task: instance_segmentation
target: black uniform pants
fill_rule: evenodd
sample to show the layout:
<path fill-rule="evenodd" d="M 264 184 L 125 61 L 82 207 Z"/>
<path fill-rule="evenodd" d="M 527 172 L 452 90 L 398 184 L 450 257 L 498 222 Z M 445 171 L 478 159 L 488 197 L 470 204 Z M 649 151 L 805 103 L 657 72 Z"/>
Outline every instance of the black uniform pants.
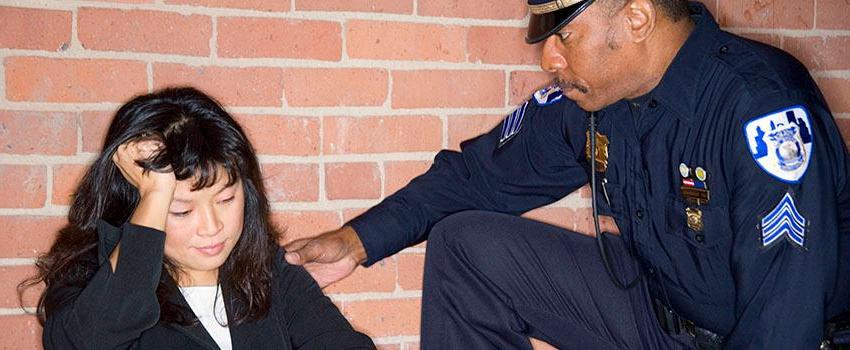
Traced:
<path fill-rule="evenodd" d="M 627 291 L 618 289 L 606 273 L 593 238 L 543 223 L 508 215 L 489 212 L 471 211 L 451 215 L 435 225 L 430 234 L 427 247 L 422 310 L 422 347 L 427 350 L 464 349 L 531 349 L 528 337 L 541 339 L 561 349 L 668 349 L 689 348 L 684 337 L 672 337 L 663 332 L 655 318 L 645 282 Z M 639 268 L 619 237 L 609 235 L 608 244 L 612 268 L 624 283 L 634 278 Z"/>

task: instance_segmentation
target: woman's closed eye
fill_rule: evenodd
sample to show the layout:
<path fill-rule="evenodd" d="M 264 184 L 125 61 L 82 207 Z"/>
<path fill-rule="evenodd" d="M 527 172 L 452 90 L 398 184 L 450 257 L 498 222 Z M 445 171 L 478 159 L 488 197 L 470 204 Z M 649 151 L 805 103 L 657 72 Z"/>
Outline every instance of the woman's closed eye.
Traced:
<path fill-rule="evenodd" d="M 191 212 L 191 210 L 186 210 L 184 211 L 169 211 L 169 215 L 170 214 L 177 217 L 184 217 L 188 216 Z"/>

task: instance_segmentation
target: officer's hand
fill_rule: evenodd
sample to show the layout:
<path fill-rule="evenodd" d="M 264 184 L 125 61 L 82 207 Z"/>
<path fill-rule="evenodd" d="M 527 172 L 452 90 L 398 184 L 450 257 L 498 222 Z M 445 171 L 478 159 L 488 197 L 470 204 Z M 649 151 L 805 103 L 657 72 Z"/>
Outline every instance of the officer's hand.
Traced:
<path fill-rule="evenodd" d="M 350 275 L 358 265 L 366 261 L 367 257 L 365 249 L 354 229 L 349 226 L 345 226 L 337 230 L 327 232 L 315 237 L 297 240 L 285 245 L 285 258 L 289 264 L 303 265 L 319 285 L 323 288 Z"/>

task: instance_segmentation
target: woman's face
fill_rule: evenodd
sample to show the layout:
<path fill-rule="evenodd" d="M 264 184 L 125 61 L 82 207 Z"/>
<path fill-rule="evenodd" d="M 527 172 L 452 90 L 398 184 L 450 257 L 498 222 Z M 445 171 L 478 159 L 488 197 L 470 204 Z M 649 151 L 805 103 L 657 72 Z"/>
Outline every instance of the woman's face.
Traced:
<path fill-rule="evenodd" d="M 220 176 L 213 186 L 191 191 L 193 179 L 178 181 L 166 221 L 165 255 L 175 263 L 182 273 L 179 280 L 180 285 L 213 285 L 217 284 L 218 270 L 230 254 L 240 237 L 242 232 L 244 215 L 244 192 L 241 180 L 227 187 L 227 176 Z M 223 169 L 218 169 L 219 174 L 227 174 Z"/>

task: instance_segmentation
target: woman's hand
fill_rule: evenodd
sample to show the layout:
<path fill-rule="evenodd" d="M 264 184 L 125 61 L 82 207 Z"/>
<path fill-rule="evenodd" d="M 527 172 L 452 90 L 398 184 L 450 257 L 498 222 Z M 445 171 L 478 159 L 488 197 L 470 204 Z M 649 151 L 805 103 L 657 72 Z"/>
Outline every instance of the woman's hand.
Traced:
<path fill-rule="evenodd" d="M 165 223 L 176 185 L 176 179 L 173 172 L 166 172 L 146 171 L 135 162 L 150 158 L 160 151 L 163 146 L 161 142 L 153 140 L 145 140 L 141 141 L 131 141 L 121 145 L 112 157 L 113 162 L 121 172 L 126 180 L 139 190 L 140 200 L 131 218 L 130 222 L 137 225 L 145 226 L 164 231 Z"/>

